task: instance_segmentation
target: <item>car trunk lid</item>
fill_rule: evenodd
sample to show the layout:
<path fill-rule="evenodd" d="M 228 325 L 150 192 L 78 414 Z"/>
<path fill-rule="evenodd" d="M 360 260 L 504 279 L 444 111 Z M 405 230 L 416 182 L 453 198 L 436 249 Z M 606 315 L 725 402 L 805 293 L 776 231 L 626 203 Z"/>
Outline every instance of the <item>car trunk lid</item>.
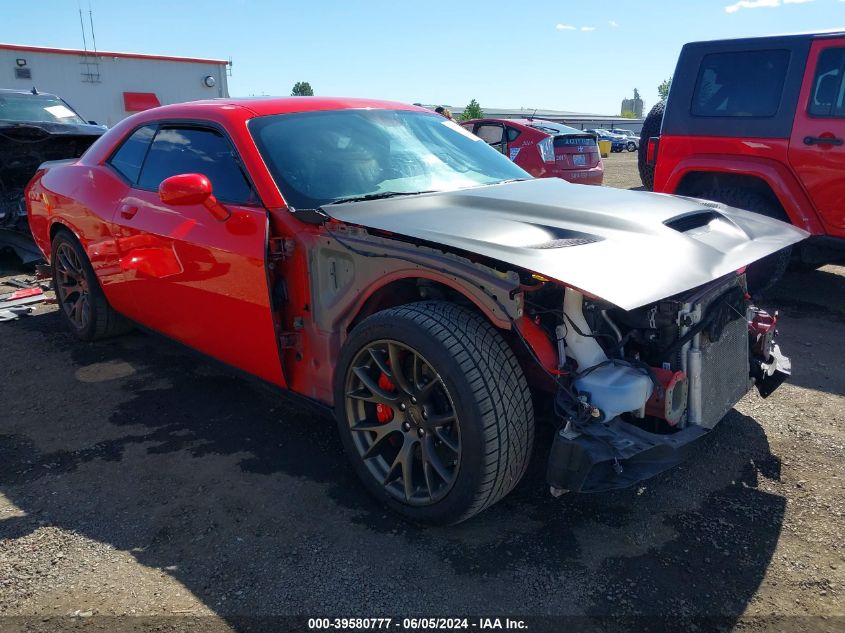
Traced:
<path fill-rule="evenodd" d="M 553 144 L 556 164 L 560 167 L 566 169 L 586 169 L 596 167 L 600 162 L 599 151 L 595 137 L 589 134 L 578 135 L 570 134 L 554 136 Z"/>

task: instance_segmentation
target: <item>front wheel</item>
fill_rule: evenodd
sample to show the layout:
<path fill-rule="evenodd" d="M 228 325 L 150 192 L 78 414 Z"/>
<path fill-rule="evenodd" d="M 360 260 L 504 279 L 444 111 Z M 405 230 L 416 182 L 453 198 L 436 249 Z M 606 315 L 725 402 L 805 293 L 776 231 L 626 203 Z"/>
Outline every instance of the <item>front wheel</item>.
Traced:
<path fill-rule="evenodd" d="M 518 482 L 526 471 L 533 444 L 534 422 L 531 398 L 523 372 L 505 340 L 485 319 L 465 308 L 446 302 L 422 302 L 385 310 L 366 319 L 353 330 L 341 353 L 335 372 L 335 402 L 340 433 L 347 453 L 357 473 L 369 491 L 393 509 L 415 521 L 432 524 L 453 524 L 470 518 L 504 497 Z"/>
<path fill-rule="evenodd" d="M 637 146 L 635 142 L 631 141 L 629 141 L 626 146 L 628 151 L 629 152 L 633 152 L 637 150 Z"/>

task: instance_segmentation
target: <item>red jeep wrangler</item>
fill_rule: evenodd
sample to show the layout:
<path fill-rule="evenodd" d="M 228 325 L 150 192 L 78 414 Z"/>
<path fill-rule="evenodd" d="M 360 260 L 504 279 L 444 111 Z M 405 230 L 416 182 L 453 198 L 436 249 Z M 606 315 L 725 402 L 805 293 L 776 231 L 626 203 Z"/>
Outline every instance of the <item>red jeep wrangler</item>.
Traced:
<path fill-rule="evenodd" d="M 845 144 L 845 31 L 690 43 L 682 48 L 667 103 L 657 103 L 643 125 L 640 148 L 640 174 L 646 189 L 718 201 L 792 223 L 810 232 L 813 236 L 797 248 L 796 257 L 806 264 L 817 265 L 832 261 L 845 254 Z M 762 260 L 748 269 L 749 286 L 759 292 L 773 285 L 786 269 L 790 253 L 788 249 Z"/>

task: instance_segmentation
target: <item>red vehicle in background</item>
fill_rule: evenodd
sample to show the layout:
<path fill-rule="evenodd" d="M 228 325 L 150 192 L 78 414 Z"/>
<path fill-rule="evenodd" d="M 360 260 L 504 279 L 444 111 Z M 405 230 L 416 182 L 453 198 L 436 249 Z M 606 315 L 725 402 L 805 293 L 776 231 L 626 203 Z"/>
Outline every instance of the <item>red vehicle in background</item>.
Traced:
<path fill-rule="evenodd" d="M 640 146 L 640 174 L 646 189 L 716 201 L 787 222 L 809 232 L 812 236 L 797 248 L 781 251 L 750 266 L 747 279 L 752 292 L 766 290 L 778 281 L 792 258 L 802 265 L 813 267 L 845 258 L 845 61 L 845 31 L 688 43 L 682 48 L 668 100 L 657 104 L 644 122 Z"/>
<path fill-rule="evenodd" d="M 578 184 L 602 185 L 604 170 L 596 138 L 594 134 L 549 121 L 534 119 L 495 119 L 485 118 L 461 123 L 465 128 L 478 136 L 535 177 L 557 177 Z"/>

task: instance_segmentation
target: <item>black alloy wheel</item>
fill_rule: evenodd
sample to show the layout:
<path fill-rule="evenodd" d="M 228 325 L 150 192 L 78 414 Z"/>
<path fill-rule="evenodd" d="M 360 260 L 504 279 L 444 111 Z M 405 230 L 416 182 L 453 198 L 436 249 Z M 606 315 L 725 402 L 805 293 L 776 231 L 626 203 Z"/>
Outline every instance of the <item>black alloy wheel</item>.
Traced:
<path fill-rule="evenodd" d="M 454 485 L 460 466 L 461 456 L 460 428 L 454 406 L 444 383 L 432 366 L 420 353 L 409 346 L 393 340 L 380 340 L 371 343 L 361 350 L 353 362 L 346 384 L 346 410 L 354 445 L 368 470 L 390 495 L 400 502 L 417 506 L 435 503 L 444 497 Z"/>
<path fill-rule="evenodd" d="M 131 329 L 131 324 L 110 306 L 102 290 L 84 249 L 78 240 L 69 230 L 62 228 L 55 233 L 52 241 L 51 260 L 53 271 L 53 285 L 62 318 L 71 330 L 80 340 L 91 341 L 125 333 Z"/>
<path fill-rule="evenodd" d="M 385 309 L 366 318 L 351 329 L 335 365 L 334 400 L 339 433 L 351 465 L 369 492 L 386 505 L 414 522 L 441 525 L 458 523 L 486 509 L 509 493 L 525 473 L 533 447 L 534 419 L 531 395 L 520 364 L 503 335 L 476 311 L 447 301 L 424 301 Z"/>
<path fill-rule="evenodd" d="M 80 331 L 88 329 L 91 319 L 91 302 L 88 282 L 78 254 L 69 242 L 61 242 L 56 249 L 54 265 L 56 284 L 55 290 L 57 295 L 58 302 L 71 325 L 76 329 Z"/>

